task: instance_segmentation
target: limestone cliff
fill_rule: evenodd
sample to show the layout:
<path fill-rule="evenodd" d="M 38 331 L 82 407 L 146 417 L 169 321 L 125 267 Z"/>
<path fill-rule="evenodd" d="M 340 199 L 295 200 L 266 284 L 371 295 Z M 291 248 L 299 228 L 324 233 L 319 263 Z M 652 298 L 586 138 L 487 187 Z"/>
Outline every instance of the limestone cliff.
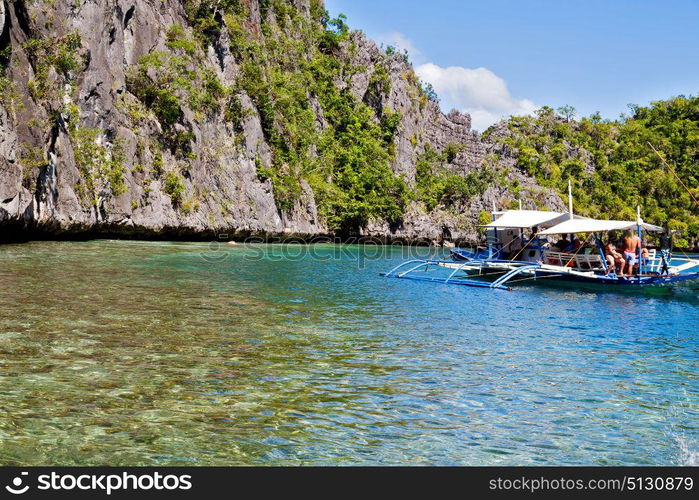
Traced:
<path fill-rule="evenodd" d="M 133 0 L 1 0 L 0 13 L 0 240 L 19 235 L 65 236 L 84 233 L 146 237 L 210 237 L 217 234 L 302 235 L 328 234 L 342 227 L 333 218 L 333 197 L 346 195 L 350 187 L 337 185 L 332 169 L 321 170 L 332 162 L 329 143 L 342 138 L 323 132 L 341 120 L 316 88 L 328 84 L 333 97 L 351 95 L 351 106 L 371 109 L 370 121 L 391 132 L 384 138 L 391 170 L 401 184 L 400 214 L 352 219 L 358 233 L 390 238 L 435 239 L 445 232 L 455 239 L 475 240 L 477 215 L 495 204 L 503 208 L 521 197 L 529 207 L 562 208 L 560 198 L 518 170 L 506 149 L 470 130 L 470 117 L 455 111 L 445 115 L 423 91 L 405 55 L 384 52 L 360 32 L 329 31 L 320 3 L 310 0 L 225 0 L 221 1 Z M 445 202 L 441 194 L 436 203 L 426 203 L 416 192 L 419 174 L 417 165 L 432 165 L 444 172 L 470 179 L 473 172 L 494 172 L 483 187 Z M 293 83 L 300 67 L 318 80 L 302 94 L 298 113 L 277 89 L 299 90 Z M 328 83 L 312 64 L 313 50 L 323 56 L 324 65 L 337 60 Z M 252 77 L 259 69 L 264 88 Z M 322 196 L 318 186 L 329 186 Z"/>

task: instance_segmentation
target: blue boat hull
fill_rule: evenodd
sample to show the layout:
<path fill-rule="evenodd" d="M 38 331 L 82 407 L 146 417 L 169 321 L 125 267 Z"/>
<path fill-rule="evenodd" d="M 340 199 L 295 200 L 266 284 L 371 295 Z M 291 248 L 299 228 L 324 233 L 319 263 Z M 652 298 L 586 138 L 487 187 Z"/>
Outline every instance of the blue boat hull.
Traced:
<path fill-rule="evenodd" d="M 482 249 L 477 249 L 476 251 L 468 250 L 460 248 L 454 248 L 450 250 L 451 258 L 456 261 L 467 261 L 477 259 L 482 259 L 484 260 L 489 258 L 489 251 Z"/>

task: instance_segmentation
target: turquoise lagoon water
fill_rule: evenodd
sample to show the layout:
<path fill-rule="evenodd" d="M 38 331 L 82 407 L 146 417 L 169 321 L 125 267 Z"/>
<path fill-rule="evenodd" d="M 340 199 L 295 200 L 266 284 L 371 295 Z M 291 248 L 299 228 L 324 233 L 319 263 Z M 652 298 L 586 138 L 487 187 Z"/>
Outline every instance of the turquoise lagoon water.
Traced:
<path fill-rule="evenodd" d="M 699 301 L 696 288 L 668 297 L 583 293 L 531 285 L 508 292 L 388 279 L 377 276 L 407 256 L 388 247 L 265 245 L 216 246 L 199 243 L 106 241 L 38 243 L 0 246 L 0 463 L 4 465 L 55 464 L 169 465 L 240 464 L 284 465 L 313 464 L 571 464 L 619 465 L 697 464 L 699 407 L 698 356 Z"/>

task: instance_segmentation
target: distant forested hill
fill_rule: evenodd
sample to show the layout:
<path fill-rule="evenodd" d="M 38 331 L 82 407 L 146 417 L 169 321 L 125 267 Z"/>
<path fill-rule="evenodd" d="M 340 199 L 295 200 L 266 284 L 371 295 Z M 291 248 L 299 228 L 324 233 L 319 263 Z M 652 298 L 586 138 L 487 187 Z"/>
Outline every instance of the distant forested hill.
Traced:
<path fill-rule="evenodd" d="M 516 155 L 518 167 L 536 178 L 541 185 L 554 188 L 565 196 L 568 178 L 574 179 L 576 211 L 586 216 L 634 219 L 637 205 L 641 205 L 644 220 L 678 230 L 680 237 L 676 240 L 679 246 L 696 248 L 699 244 L 699 207 L 693 199 L 699 199 L 699 96 L 679 96 L 668 100 L 654 102 L 648 107 L 630 106 L 632 114 L 615 121 L 602 120 L 598 114 L 578 120 L 574 120 L 574 111 L 571 107 L 560 108 L 558 113 L 548 107 L 542 107 L 534 117 L 513 117 L 490 128 L 483 135 L 506 146 Z M 657 149 L 685 185 L 686 189 L 653 151 L 649 143 Z"/>

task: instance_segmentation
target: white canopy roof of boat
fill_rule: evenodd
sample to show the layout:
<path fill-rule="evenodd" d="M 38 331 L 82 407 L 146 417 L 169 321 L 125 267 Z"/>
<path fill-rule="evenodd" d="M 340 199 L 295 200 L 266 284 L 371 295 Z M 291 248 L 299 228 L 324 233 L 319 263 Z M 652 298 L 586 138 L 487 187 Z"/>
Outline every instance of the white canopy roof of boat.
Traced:
<path fill-rule="evenodd" d="M 578 233 L 586 233 L 603 232 L 617 230 L 636 229 L 637 225 L 637 221 L 604 220 L 588 219 L 568 219 L 537 234 L 544 235 Z M 655 225 L 645 223 L 641 221 L 642 228 L 648 231 L 663 231 L 663 228 Z"/>
<path fill-rule="evenodd" d="M 551 227 L 561 222 L 570 216 L 566 213 L 548 211 L 527 210 L 509 210 L 501 213 L 496 220 L 481 227 L 498 228 L 531 228 L 535 226 L 546 227 Z M 578 220 L 579 216 L 573 216 Z"/>

